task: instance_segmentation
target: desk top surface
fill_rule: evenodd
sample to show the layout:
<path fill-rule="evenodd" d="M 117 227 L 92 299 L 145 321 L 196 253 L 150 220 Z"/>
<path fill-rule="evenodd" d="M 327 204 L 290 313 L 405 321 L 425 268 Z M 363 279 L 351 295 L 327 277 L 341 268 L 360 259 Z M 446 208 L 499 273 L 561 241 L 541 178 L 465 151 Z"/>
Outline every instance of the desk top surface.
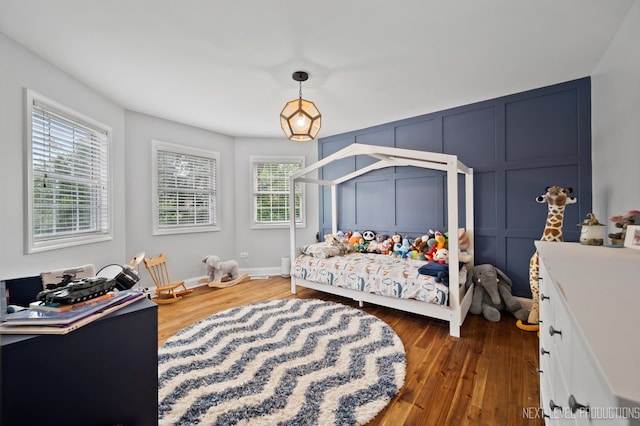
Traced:
<path fill-rule="evenodd" d="M 157 308 L 157 304 L 146 298 L 144 298 L 109 314 L 101 318 L 97 318 L 95 322 L 98 322 L 115 318 L 119 316 L 130 314 L 142 310 L 152 308 Z M 62 337 L 73 335 L 73 330 L 71 333 L 63 335 L 57 335 L 17 334 L 0 334 L 0 345 L 4 347 L 5 346 L 29 339 L 37 338 L 43 336 L 52 336 L 56 338 L 64 338 Z M 83 327 L 90 327 L 93 323 L 89 323 Z"/>

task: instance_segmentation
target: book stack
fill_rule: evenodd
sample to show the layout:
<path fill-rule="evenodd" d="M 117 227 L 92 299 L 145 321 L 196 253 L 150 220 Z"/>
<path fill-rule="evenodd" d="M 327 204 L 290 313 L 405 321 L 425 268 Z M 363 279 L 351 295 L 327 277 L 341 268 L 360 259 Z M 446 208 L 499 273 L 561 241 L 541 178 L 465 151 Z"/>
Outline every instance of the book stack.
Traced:
<path fill-rule="evenodd" d="M 77 311 L 87 306 L 96 305 L 103 301 L 115 297 L 115 291 L 111 291 L 105 294 L 89 300 L 72 304 L 65 304 L 52 302 L 40 301 L 30 302 L 29 308 L 39 311 L 54 312 L 59 312 Z"/>
<path fill-rule="evenodd" d="M 6 315 L 0 327 L 0 334 L 66 334 L 95 320 L 144 298 L 145 294 L 139 291 L 128 290 L 124 291 L 109 292 L 99 297 L 87 301 L 69 305 L 41 302 L 34 302 L 26 309 Z"/>

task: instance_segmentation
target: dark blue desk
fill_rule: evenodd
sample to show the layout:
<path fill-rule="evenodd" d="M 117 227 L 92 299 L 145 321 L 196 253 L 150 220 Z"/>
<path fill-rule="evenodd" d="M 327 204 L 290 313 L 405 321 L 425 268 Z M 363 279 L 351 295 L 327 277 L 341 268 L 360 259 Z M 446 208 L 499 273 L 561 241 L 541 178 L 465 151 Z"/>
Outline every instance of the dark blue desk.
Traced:
<path fill-rule="evenodd" d="M 20 425 L 157 425 L 157 305 L 146 298 L 65 335 L 0 335 L 1 424 L 5 426 Z"/>

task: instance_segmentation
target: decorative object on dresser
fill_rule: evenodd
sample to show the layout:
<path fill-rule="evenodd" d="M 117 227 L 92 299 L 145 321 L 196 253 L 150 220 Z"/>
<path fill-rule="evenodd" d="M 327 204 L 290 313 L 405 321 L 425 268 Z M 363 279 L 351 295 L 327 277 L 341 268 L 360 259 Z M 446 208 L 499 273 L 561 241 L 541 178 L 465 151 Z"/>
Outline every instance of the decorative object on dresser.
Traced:
<path fill-rule="evenodd" d="M 628 225 L 626 228 L 626 233 L 625 238 L 624 247 L 635 249 L 640 249 L 640 225 Z"/>
<path fill-rule="evenodd" d="M 366 424 L 382 410 L 403 386 L 406 372 L 406 357 L 403 343 L 390 326 L 364 311 L 337 303 L 313 299 L 288 299 L 262 302 L 231 309 L 218 313 L 182 330 L 166 341 L 158 351 L 158 424 L 266 424 Z"/>
<path fill-rule="evenodd" d="M 546 187 L 546 193 L 535 198 L 537 203 L 548 203 L 548 213 L 541 241 L 563 242 L 563 229 L 564 213 L 566 205 L 577 203 L 576 197 L 569 195 L 573 192 L 573 188 L 564 188 L 557 186 Z M 536 249 L 530 260 L 529 271 L 529 280 L 532 296 L 532 306 L 526 323 L 522 321 L 518 320 L 516 324 L 518 328 L 528 331 L 538 331 L 537 327 L 539 314 L 539 289 L 538 285 L 539 255 Z"/>
<path fill-rule="evenodd" d="M 473 169 L 460 162 L 456 155 L 354 143 L 291 175 L 291 206 L 295 200 L 296 193 L 303 184 L 315 184 L 330 187 L 331 234 L 336 235 L 338 231 L 338 186 L 344 183 L 353 183 L 353 179 L 373 171 L 388 168 L 412 167 L 443 172 L 442 179 L 446 184 L 445 200 L 443 204 L 446 208 L 446 225 L 451 236 L 448 246 L 448 286 L 432 281 L 425 284 L 426 275 L 420 275 L 417 270 L 425 261 L 369 253 L 345 254 L 340 260 L 330 256 L 324 264 L 318 259 L 301 257 L 296 239 L 295 211 L 291 208 L 290 233 L 290 246 L 292 263 L 291 280 L 291 292 L 295 294 L 297 285 L 353 299 L 361 303 L 368 302 L 447 321 L 451 336 L 460 337 L 460 328 L 468 312 L 473 292 L 473 284 L 467 285 L 467 267 L 473 267 L 473 227 L 474 223 L 473 204 Z M 319 169 L 333 162 L 341 160 L 356 156 L 359 161 L 352 163 L 359 169 L 335 176 L 333 180 L 316 178 Z M 457 235 L 465 235 L 464 242 L 469 245 L 465 253 L 466 265 L 460 265 L 460 242 Z M 350 266 L 354 274 L 344 277 L 346 269 L 343 265 L 335 265 L 335 262 L 351 262 L 351 259 L 358 259 L 358 264 Z M 395 277 L 378 275 L 370 272 L 384 268 L 388 272 L 403 272 Z M 464 225 L 459 227 L 459 207 L 464 207 Z M 425 289 L 430 290 L 427 300 L 414 296 L 423 293 Z M 324 265 L 333 261 L 336 275 Z M 339 282 L 333 279 L 340 275 L 346 279 Z M 317 279 L 311 279 L 311 271 L 316 271 Z M 465 233 L 458 234 L 458 230 L 463 227 L 467 229 Z M 399 261 L 394 265 L 389 265 L 389 261 Z M 423 195 L 416 192 L 416 197 Z"/>
<path fill-rule="evenodd" d="M 638 365 L 640 318 L 637 312 L 637 304 L 640 299 L 640 287 L 637 280 L 640 275 L 640 251 L 623 248 L 614 250 L 606 247 L 585 246 L 577 243 L 553 243 L 540 241 L 535 243 L 540 257 L 540 335 L 539 344 L 540 404 L 547 422 L 619 425 L 640 424 L 640 371 Z"/>
<path fill-rule="evenodd" d="M 623 246 L 626 236 L 626 229 L 628 225 L 640 225 L 640 210 L 631 210 L 625 215 L 618 215 L 610 217 L 609 221 L 613 222 L 617 232 L 613 233 L 609 233 L 608 236 L 611 240 L 613 246 Z"/>
<path fill-rule="evenodd" d="M 604 244 L 603 233 L 602 227 L 605 225 L 600 224 L 596 216 L 592 213 L 588 213 L 586 219 L 580 224 L 577 225 L 581 227 L 580 236 L 580 244 L 587 245 L 591 245 L 600 246 Z"/>

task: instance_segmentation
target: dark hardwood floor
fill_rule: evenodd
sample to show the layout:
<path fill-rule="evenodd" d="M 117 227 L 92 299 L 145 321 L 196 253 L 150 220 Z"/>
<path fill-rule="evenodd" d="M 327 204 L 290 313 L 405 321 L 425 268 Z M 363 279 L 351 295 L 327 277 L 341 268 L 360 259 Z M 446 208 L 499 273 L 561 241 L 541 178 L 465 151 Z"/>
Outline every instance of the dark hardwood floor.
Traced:
<path fill-rule="evenodd" d="M 388 323 L 396 332 L 404 343 L 407 357 L 407 373 L 404 387 L 385 409 L 369 425 L 543 425 L 539 409 L 539 380 L 536 370 L 538 363 L 538 339 L 536 333 L 522 331 L 515 326 L 515 319 L 506 312 L 499 323 L 489 322 L 482 317 L 469 314 L 462 328 L 460 339 L 449 336 L 446 322 L 365 303 L 364 310 Z M 173 334 L 194 322 L 218 312 L 234 307 L 265 300 L 289 298 L 314 298 L 333 301 L 357 307 L 357 303 L 351 300 L 299 287 L 296 295 L 291 295 L 289 278 L 273 277 L 268 279 L 253 280 L 225 289 L 200 287 L 177 303 L 159 306 L 158 344 L 162 345 Z"/>

